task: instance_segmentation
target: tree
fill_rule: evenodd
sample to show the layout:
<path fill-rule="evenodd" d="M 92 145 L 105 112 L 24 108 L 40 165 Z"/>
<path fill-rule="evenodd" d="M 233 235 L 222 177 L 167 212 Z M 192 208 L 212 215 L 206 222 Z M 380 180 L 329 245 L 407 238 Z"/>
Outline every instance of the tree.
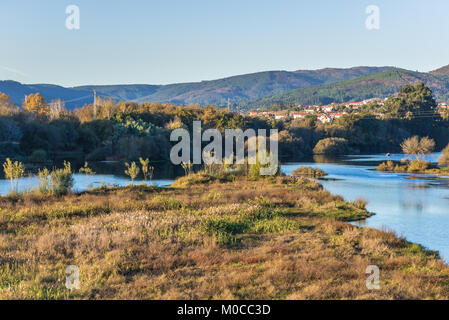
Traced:
<path fill-rule="evenodd" d="M 186 177 L 187 176 L 191 174 L 192 173 L 192 169 L 193 165 L 190 160 L 187 162 L 183 162 L 181 165 L 185 172 Z"/>
<path fill-rule="evenodd" d="M 65 110 L 65 104 L 61 99 L 51 100 L 49 107 L 49 113 L 50 119 L 58 119 Z"/>
<path fill-rule="evenodd" d="M 344 154 L 348 152 L 349 151 L 348 142 L 346 139 L 342 138 L 327 138 L 320 140 L 316 145 L 313 150 L 314 154 L 335 155 Z"/>
<path fill-rule="evenodd" d="M 18 179 L 24 175 L 25 169 L 24 164 L 18 161 L 12 162 L 10 158 L 7 158 L 5 163 L 3 163 L 3 166 L 6 179 L 10 179 L 11 185 L 11 192 L 14 192 L 14 180 L 16 183 L 16 191 L 18 191 Z"/>
<path fill-rule="evenodd" d="M 395 118 L 406 119 L 410 120 L 418 116 L 428 116 L 437 115 L 436 111 L 437 104 L 433 97 L 431 89 L 421 82 L 415 85 L 407 85 L 402 88 L 396 97 L 391 97 L 386 100 L 382 111 L 388 116 L 386 117 Z"/>
<path fill-rule="evenodd" d="M 127 168 L 124 172 L 125 172 L 126 175 L 130 176 L 130 177 L 132 181 L 131 182 L 132 186 L 134 184 L 134 180 L 138 175 L 140 171 L 139 167 L 137 166 L 135 162 L 132 162 L 130 166 L 129 163 L 126 162 L 125 164 Z"/>
<path fill-rule="evenodd" d="M 142 170 L 142 172 L 144 176 L 144 179 L 146 182 L 148 175 L 149 177 L 151 173 L 150 181 L 151 180 L 153 173 L 154 168 L 153 167 L 149 167 L 149 158 L 144 159 L 140 157 L 139 160 L 141 164 Z"/>
<path fill-rule="evenodd" d="M 39 93 L 34 93 L 36 94 L 31 94 L 27 96 L 22 106 L 25 111 L 32 113 L 36 115 L 44 115 L 49 113 L 49 108 L 46 102 L 44 97 Z"/>
<path fill-rule="evenodd" d="M 424 137 L 420 139 L 417 135 L 412 137 L 404 140 L 401 146 L 403 153 L 415 156 L 417 160 L 424 160 L 425 155 L 430 154 L 433 150 L 435 146 L 435 141 L 428 137 Z"/>
<path fill-rule="evenodd" d="M 74 181 L 70 162 L 64 161 L 64 168 L 58 169 L 54 169 L 50 172 L 46 169 L 42 170 L 44 171 L 39 170 L 39 190 L 44 193 L 49 193 L 58 196 L 64 195 L 69 193 L 73 187 Z"/>
<path fill-rule="evenodd" d="M 20 110 L 19 109 L 11 100 L 9 96 L 5 94 L 0 92 L 0 116 L 9 116 L 18 112 Z"/>
<path fill-rule="evenodd" d="M 22 138 L 23 134 L 23 133 L 20 127 L 17 122 L 16 122 L 10 118 L 9 118 L 3 117 L 5 118 L 0 118 L 0 143 L 5 142 L 11 142 L 18 141 Z"/>

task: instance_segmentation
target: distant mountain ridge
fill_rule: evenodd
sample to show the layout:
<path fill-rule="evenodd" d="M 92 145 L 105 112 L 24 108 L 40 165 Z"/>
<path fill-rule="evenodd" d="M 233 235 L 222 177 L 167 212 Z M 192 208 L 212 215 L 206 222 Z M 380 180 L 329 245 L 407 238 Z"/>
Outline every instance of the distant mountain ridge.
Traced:
<path fill-rule="evenodd" d="M 397 69 L 393 67 L 354 67 L 345 69 L 339 68 L 329 68 L 316 70 L 278 71 L 270 71 L 241 75 L 215 80 L 164 85 L 91 85 L 68 88 L 49 84 L 22 84 L 18 82 L 9 80 L 0 82 L 0 91 L 10 96 L 16 104 L 21 105 L 26 95 L 39 92 L 49 101 L 59 98 L 65 101 L 68 110 L 93 102 L 93 90 L 96 90 L 98 95 L 104 97 L 109 97 L 115 100 L 130 100 L 138 102 L 171 102 L 177 104 L 195 104 L 206 105 L 213 104 L 221 106 L 226 105 L 228 100 L 232 103 L 240 103 L 260 99 L 266 96 L 280 94 L 290 90 L 312 86 L 324 85 L 335 82 Z"/>
<path fill-rule="evenodd" d="M 449 65 L 448 65 L 446 66 L 445 66 L 430 72 L 430 74 L 440 76 L 449 76 Z"/>
<path fill-rule="evenodd" d="M 266 108 L 274 104 L 284 105 L 289 104 L 313 105 L 328 104 L 334 102 L 338 103 L 352 101 L 359 101 L 372 98 L 384 98 L 392 95 L 396 93 L 406 84 L 415 84 L 419 82 L 423 82 L 432 89 L 434 95 L 437 100 L 445 101 L 449 100 L 449 76 L 444 75 L 441 71 L 428 73 L 415 72 L 402 69 L 396 69 L 387 71 L 323 85 L 306 87 L 288 91 L 281 94 L 270 95 L 261 99 L 250 101 L 247 105 L 242 106 L 243 110 Z"/>

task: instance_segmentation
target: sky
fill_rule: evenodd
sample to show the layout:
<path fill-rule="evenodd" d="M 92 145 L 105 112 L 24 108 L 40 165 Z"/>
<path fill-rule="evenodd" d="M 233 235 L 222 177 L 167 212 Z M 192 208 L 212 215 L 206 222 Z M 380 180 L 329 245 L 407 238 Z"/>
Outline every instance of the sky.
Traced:
<path fill-rule="evenodd" d="M 426 72 L 449 64 L 449 18 L 449 0 L 425 0 L 272 0 L 126 0 L 0 0 L 0 80 L 14 80 L 24 83 L 48 83 L 70 86 L 97 84 L 162 84 L 210 80 L 236 75 L 271 70 L 283 70 L 316 69 L 328 67 L 377 66 L 393 66 Z M 71 30 L 66 27 L 66 8 L 69 4 L 79 7 L 80 30 Z M 371 5 L 379 7 L 379 29 L 368 29 L 366 8 Z"/>

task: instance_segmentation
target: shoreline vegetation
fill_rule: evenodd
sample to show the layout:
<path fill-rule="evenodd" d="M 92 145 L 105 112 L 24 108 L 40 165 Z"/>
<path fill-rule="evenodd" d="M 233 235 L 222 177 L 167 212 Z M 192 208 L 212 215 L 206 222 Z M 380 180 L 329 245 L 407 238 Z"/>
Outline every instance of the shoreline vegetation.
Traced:
<path fill-rule="evenodd" d="M 319 178 L 323 177 L 327 175 L 327 173 L 322 170 L 318 168 L 313 168 L 305 166 L 299 166 L 299 167 L 292 171 L 291 174 L 294 176 L 315 178 Z"/>
<path fill-rule="evenodd" d="M 414 136 L 403 141 L 401 145 L 402 150 L 404 153 L 415 157 L 415 160 L 411 160 L 407 158 L 402 159 L 399 163 L 390 160 L 382 163 L 375 169 L 378 171 L 400 173 L 405 173 L 426 174 L 440 176 L 449 176 L 449 144 L 442 150 L 442 154 L 438 160 L 438 164 L 433 164 L 425 160 L 425 156 L 431 153 L 435 146 L 434 140 L 427 137 L 419 138 L 418 136 Z"/>
<path fill-rule="evenodd" d="M 278 175 L 267 177 L 258 176 L 254 167 L 240 166 L 232 169 L 216 166 L 196 173 L 188 172 L 169 187 L 134 185 L 122 188 L 101 187 L 81 193 L 53 194 L 32 193 L 0 198 L 0 299 L 449 299 L 449 268 L 436 253 L 397 236 L 392 232 L 354 226 L 347 222 L 365 219 L 373 214 L 367 211 L 363 200 L 350 203 L 324 190 L 316 180 L 307 177 Z M 76 265 L 80 271 L 80 289 L 71 291 L 65 288 L 65 271 L 68 265 Z M 381 278 L 380 290 L 367 290 L 365 269 L 370 265 L 379 265 Z"/>
<path fill-rule="evenodd" d="M 377 171 L 399 173 L 406 173 L 423 174 L 441 176 L 449 176 L 449 168 L 445 167 L 440 167 L 433 165 L 429 162 L 425 161 L 415 160 L 410 161 L 406 160 L 401 161 L 398 163 L 390 160 L 382 163 L 376 168 Z"/>

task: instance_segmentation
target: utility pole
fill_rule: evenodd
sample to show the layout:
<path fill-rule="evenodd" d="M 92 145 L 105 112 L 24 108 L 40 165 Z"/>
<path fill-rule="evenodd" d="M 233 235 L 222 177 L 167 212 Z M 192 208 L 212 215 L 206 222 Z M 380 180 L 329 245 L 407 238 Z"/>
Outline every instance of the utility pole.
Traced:
<path fill-rule="evenodd" d="M 96 90 L 93 90 L 94 94 L 94 98 L 93 111 L 93 120 L 96 120 L 97 112 L 97 107 L 96 102 L 97 104 L 96 95 Z"/>

